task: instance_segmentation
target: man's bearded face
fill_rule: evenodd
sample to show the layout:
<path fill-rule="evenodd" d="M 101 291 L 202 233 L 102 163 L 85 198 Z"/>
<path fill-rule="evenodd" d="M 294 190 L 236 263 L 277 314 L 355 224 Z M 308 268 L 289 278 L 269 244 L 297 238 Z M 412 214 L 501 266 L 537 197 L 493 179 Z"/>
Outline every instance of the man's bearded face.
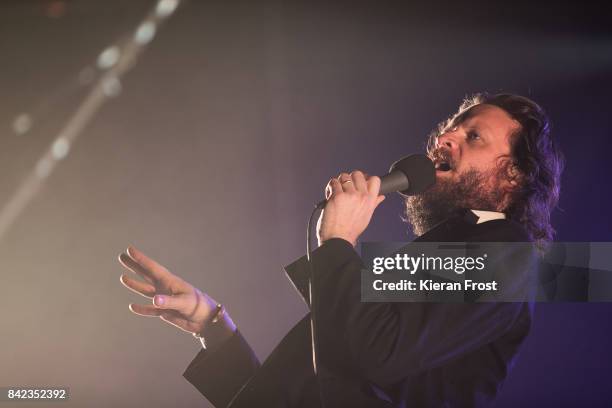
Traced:
<path fill-rule="evenodd" d="M 452 129 L 447 129 L 439 136 L 434 150 L 429 153 L 436 166 L 436 184 L 421 194 L 406 198 L 407 221 L 412 224 L 415 235 L 421 235 L 437 224 L 452 216 L 457 210 L 465 208 L 478 210 L 503 211 L 507 205 L 509 184 L 505 175 L 506 171 L 501 164 L 500 158 L 510 157 L 510 135 L 521 126 L 503 110 L 492 105 L 480 105 L 473 108 L 472 115 Z"/>
<path fill-rule="evenodd" d="M 493 211 L 497 211 L 499 203 L 503 201 L 503 190 L 489 187 L 487 182 L 491 177 L 496 176 L 497 171 L 493 170 L 485 173 L 473 168 L 462 173 L 456 181 L 438 178 L 436 184 L 423 193 L 405 198 L 407 221 L 412 225 L 414 234 L 419 236 L 431 229 L 437 224 L 450 217 L 460 209 L 466 208 Z"/>

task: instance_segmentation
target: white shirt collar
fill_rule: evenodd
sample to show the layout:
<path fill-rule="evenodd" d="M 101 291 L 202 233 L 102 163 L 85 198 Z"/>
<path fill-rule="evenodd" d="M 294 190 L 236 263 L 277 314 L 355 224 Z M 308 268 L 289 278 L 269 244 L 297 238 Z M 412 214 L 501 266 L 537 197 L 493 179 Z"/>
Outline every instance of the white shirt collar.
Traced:
<path fill-rule="evenodd" d="M 475 223 L 478 224 L 483 223 L 489 221 L 499 219 L 506 219 L 506 215 L 505 214 L 500 212 L 490 211 L 477 210 L 471 209 L 472 213 L 473 213 L 478 217 L 478 221 Z"/>

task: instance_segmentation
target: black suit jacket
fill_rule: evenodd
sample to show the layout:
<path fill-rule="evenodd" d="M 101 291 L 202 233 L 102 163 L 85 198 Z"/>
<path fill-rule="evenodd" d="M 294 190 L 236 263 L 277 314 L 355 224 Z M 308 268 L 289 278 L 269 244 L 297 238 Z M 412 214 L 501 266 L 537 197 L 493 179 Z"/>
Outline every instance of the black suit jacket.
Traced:
<path fill-rule="evenodd" d="M 201 350 L 183 375 L 190 382 L 217 407 L 321 407 L 320 392 L 324 395 L 326 407 L 460 407 L 485 406 L 493 400 L 530 328 L 532 309 L 530 303 L 361 303 L 360 298 L 360 273 L 363 263 L 351 244 L 341 239 L 331 239 L 312 253 L 317 291 L 313 304 L 317 313 L 318 355 L 318 378 L 314 376 L 309 313 L 296 324 L 261 365 L 239 331 L 214 351 Z M 507 220 L 494 220 L 479 224 L 472 212 L 465 212 L 442 223 L 416 240 L 427 242 L 527 242 L 528 238 L 521 225 Z M 310 270 L 304 257 L 285 268 L 290 279 L 308 304 L 308 281 Z M 526 272 L 530 267 L 529 257 L 509 251 L 502 253 L 498 266 L 511 259 L 517 266 L 517 256 L 525 259 L 520 263 Z"/>

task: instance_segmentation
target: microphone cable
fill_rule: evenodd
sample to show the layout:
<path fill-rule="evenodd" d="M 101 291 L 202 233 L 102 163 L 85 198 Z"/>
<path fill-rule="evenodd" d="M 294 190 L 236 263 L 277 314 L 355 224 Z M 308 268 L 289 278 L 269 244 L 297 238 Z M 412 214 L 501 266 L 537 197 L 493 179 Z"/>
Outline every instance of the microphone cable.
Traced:
<path fill-rule="evenodd" d="M 321 407 L 325 408 L 324 392 L 321 383 L 319 368 L 320 368 L 318 358 L 318 333 L 316 327 L 316 308 L 314 305 L 314 301 L 316 292 L 316 288 L 314 276 L 314 267 L 311 258 L 311 232 L 315 215 L 319 210 L 323 211 L 324 204 L 320 203 L 313 208 L 308 223 L 306 235 L 306 256 L 309 267 L 309 272 L 310 274 L 308 283 L 310 310 L 310 316 L 311 336 L 313 360 L 313 367 L 318 386 L 319 394 L 321 402 Z"/>

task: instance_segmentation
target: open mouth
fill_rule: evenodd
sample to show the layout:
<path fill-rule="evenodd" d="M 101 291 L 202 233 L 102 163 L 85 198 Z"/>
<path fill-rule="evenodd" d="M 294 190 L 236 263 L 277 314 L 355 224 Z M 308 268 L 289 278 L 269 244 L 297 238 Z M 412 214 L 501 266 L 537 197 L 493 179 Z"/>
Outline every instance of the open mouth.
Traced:
<path fill-rule="evenodd" d="M 435 164 L 435 169 L 438 171 L 446 172 L 451 170 L 451 167 L 449 163 L 445 161 L 440 161 Z"/>
<path fill-rule="evenodd" d="M 434 163 L 436 171 L 447 172 L 453 170 L 453 161 L 452 156 L 450 152 L 444 149 L 437 149 L 432 152 L 431 157 Z"/>

